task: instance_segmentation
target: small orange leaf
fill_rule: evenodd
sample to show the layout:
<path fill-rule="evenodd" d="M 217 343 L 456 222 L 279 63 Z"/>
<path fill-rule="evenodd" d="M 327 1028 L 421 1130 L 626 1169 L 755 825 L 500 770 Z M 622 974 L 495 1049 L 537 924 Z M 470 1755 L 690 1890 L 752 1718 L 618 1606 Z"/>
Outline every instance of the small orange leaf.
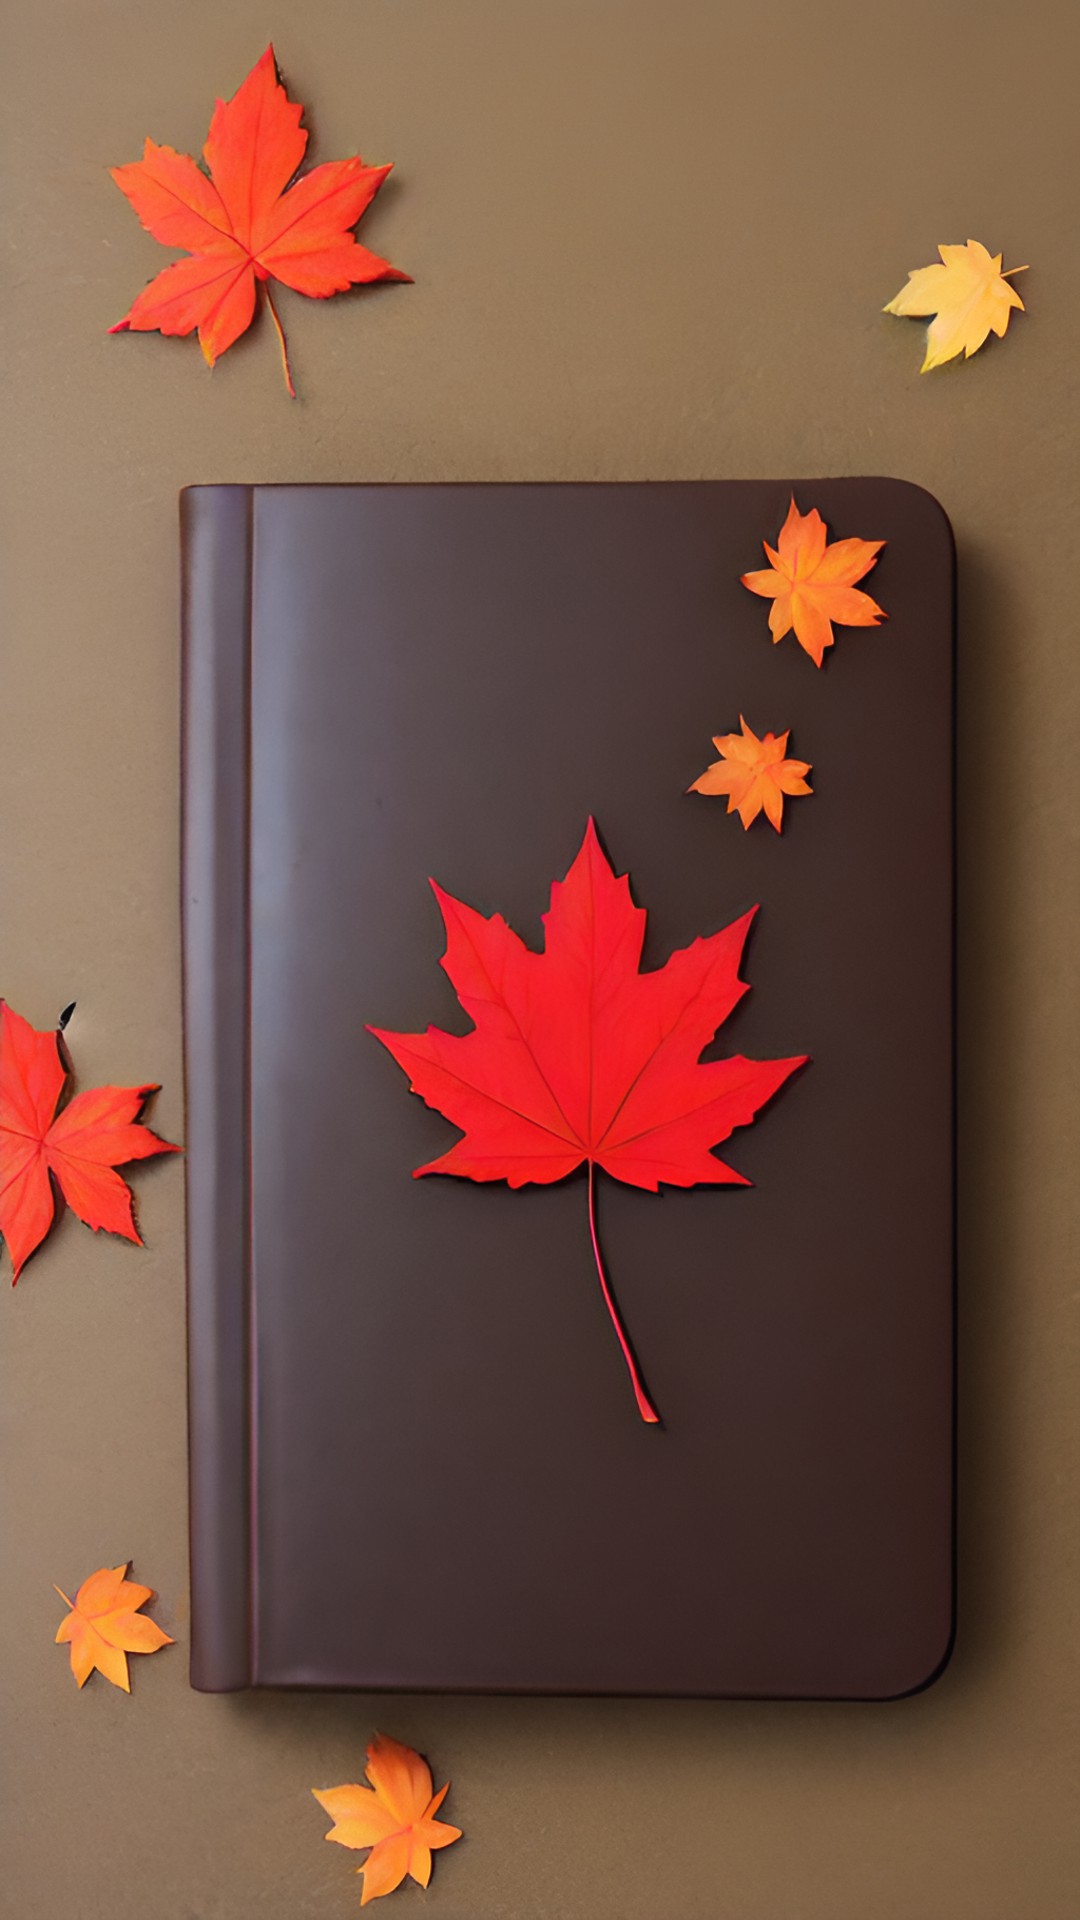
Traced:
<path fill-rule="evenodd" d="M 811 770 L 810 763 L 785 758 L 790 731 L 778 736 L 769 731 L 760 739 L 740 715 L 741 732 L 715 737 L 713 743 L 723 757 L 709 766 L 688 791 L 728 796 L 727 814 L 737 811 L 746 830 L 762 810 L 777 832 L 781 831 L 784 796 L 810 795 L 813 791 L 803 777 Z"/>
<path fill-rule="evenodd" d="M 432 1851 L 448 1846 L 461 1837 L 461 1830 L 435 1818 L 448 1790 L 449 1782 L 435 1794 L 429 1766 L 418 1753 L 388 1737 L 377 1733 L 367 1749 L 366 1773 L 370 1788 L 355 1783 L 311 1792 L 335 1823 L 325 1838 L 352 1849 L 371 1848 L 368 1858 L 357 1871 L 365 1875 L 361 1906 L 396 1889 L 408 1875 L 424 1888 L 430 1881 Z"/>
<path fill-rule="evenodd" d="M 57 1031 L 38 1031 L 0 1000 L 0 1235 L 8 1245 L 13 1265 L 13 1281 L 49 1231 L 54 1217 L 53 1177 L 74 1213 L 93 1229 L 105 1229 L 142 1245 L 133 1216 L 131 1191 L 115 1167 L 178 1149 L 157 1136 L 136 1117 L 157 1085 L 149 1084 L 134 1088 L 107 1087 L 83 1091 L 61 1106 L 68 1076 Z"/>
<path fill-rule="evenodd" d="M 797 640 L 819 668 L 823 663 L 824 651 L 834 644 L 833 621 L 842 626 L 875 626 L 887 616 L 871 597 L 854 586 L 872 566 L 885 542 L 850 538 L 827 544 L 827 527 L 816 509 L 801 515 L 792 496 L 789 511 L 775 549 L 763 543 L 771 568 L 741 575 L 742 584 L 755 594 L 773 600 L 768 623 L 775 644 L 794 628 Z"/>
<path fill-rule="evenodd" d="M 70 1609 L 56 1633 L 55 1643 L 70 1643 L 70 1666 L 80 1690 L 95 1667 L 116 1687 L 130 1693 L 127 1653 L 153 1653 L 173 1641 L 155 1622 L 139 1611 L 152 1597 L 152 1589 L 127 1580 L 128 1562 L 116 1567 L 99 1569 L 82 1583 L 73 1602 L 58 1586 L 54 1588 Z"/>

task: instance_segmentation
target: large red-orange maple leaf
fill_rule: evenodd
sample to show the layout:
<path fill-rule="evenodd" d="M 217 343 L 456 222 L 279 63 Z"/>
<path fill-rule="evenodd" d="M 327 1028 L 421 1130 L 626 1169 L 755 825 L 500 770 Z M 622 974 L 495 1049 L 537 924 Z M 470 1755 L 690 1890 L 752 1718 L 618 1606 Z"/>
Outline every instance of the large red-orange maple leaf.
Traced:
<path fill-rule="evenodd" d="M 647 914 L 633 904 L 627 877 L 614 875 L 590 818 L 583 844 L 564 882 L 553 884 L 542 954 L 529 950 L 499 914 L 488 919 L 432 883 L 444 918 L 448 945 L 441 963 L 475 1029 L 462 1037 L 433 1028 L 412 1035 L 370 1028 L 409 1076 L 411 1089 L 460 1128 L 464 1137 L 437 1159 L 414 1171 L 521 1184 L 558 1182 L 586 1161 L 591 1239 L 600 1283 L 626 1361 L 642 1419 L 659 1419 L 643 1385 L 606 1278 L 596 1233 L 593 1174 L 597 1165 L 620 1181 L 656 1192 L 660 1185 L 750 1184 L 710 1151 L 756 1114 L 807 1056 L 756 1062 L 737 1056 L 702 1064 L 700 1055 L 746 990 L 737 969 L 755 908 L 718 933 L 673 953 L 661 969 L 639 972 Z"/>
<path fill-rule="evenodd" d="M 271 45 L 229 102 L 217 101 L 203 153 L 210 176 L 188 155 L 146 139 L 142 161 L 111 169 L 112 177 L 131 203 L 144 227 L 162 244 L 184 250 L 191 256 L 163 269 L 110 331 L 158 330 L 167 335 L 186 335 L 196 328 L 204 356 L 211 366 L 250 325 L 255 309 L 257 283 L 263 283 L 281 347 L 287 386 L 293 392 L 283 334 L 268 288 L 271 278 L 308 296 L 326 297 L 359 283 L 410 278 L 356 241 L 352 231 L 392 168 L 388 165 L 365 167 L 359 157 L 322 164 L 289 186 L 304 157 L 309 135 L 300 125 L 304 107 L 291 101 L 279 81 Z"/>
<path fill-rule="evenodd" d="M 58 1110 L 67 1077 L 57 1031 L 38 1031 L 0 1000 L 0 1235 L 7 1244 L 13 1263 L 13 1282 L 48 1232 L 54 1217 L 53 1175 L 72 1210 L 91 1228 L 109 1230 L 141 1245 L 133 1215 L 131 1191 L 114 1168 L 136 1160 L 179 1149 L 158 1137 L 136 1118 L 156 1084 L 130 1088 L 104 1087 L 80 1092 Z"/>

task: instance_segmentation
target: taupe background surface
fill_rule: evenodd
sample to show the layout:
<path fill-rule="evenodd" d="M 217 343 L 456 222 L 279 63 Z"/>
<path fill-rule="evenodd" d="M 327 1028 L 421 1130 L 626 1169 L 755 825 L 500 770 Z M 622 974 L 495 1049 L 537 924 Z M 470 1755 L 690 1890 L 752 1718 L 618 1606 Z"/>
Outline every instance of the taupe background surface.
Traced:
<path fill-rule="evenodd" d="M 359 1887 L 307 1789 L 355 1777 L 373 1723 L 423 1747 L 454 1781 L 450 1811 L 469 1839 L 439 1860 L 431 1892 L 395 1895 L 401 1910 L 459 1920 L 636 1920 L 655 1915 L 733 1920 L 1066 1920 L 1076 1912 L 1076 1628 L 1075 1016 L 1077 729 L 1075 344 L 1080 272 L 1075 235 L 1077 15 L 1068 4 L 734 6 L 639 0 L 311 0 L 303 7 L 42 0 L 4 10 L 5 394 L 1 990 L 41 1027 L 76 998 L 70 1043 L 83 1083 L 161 1078 L 156 1124 L 183 1134 L 179 1006 L 176 493 L 186 481 L 640 478 L 881 471 L 929 486 L 954 519 L 961 566 L 961 1630 L 952 1668 L 929 1694 L 882 1707 L 338 1697 L 197 1697 L 186 1688 L 182 1165 L 164 1161 L 136 1173 L 145 1252 L 93 1237 L 69 1217 L 4 1306 L 6 1910 L 22 1920 L 332 1916 L 357 1911 Z M 104 173 L 153 137 L 197 152 L 215 92 L 232 92 L 272 34 L 294 95 L 309 104 L 316 159 L 357 151 L 399 165 L 362 231 L 417 281 L 321 305 L 281 295 L 301 400 L 287 402 L 266 324 L 207 375 L 194 343 L 105 333 L 164 259 Z M 972 363 L 918 379 L 922 328 L 879 314 L 910 268 L 970 233 L 1020 263 L 1029 311 Z M 53 1637 L 62 1586 L 127 1555 L 161 1596 L 154 1611 L 181 1644 L 135 1666 L 131 1699 L 94 1679 L 79 1696 Z M 884 778 L 917 778 L 919 741 Z"/>

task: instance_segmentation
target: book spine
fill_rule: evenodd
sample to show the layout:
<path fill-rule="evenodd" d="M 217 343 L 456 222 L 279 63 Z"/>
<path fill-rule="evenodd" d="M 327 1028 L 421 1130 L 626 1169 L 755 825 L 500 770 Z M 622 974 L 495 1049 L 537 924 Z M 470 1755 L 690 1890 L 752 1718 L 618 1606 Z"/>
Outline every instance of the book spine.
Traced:
<path fill-rule="evenodd" d="M 252 488 L 203 486 L 181 493 L 182 591 L 182 915 L 184 1034 L 187 1114 L 187 1231 L 189 1488 L 192 1624 L 190 1677 L 193 1688 L 216 1692 L 245 1688 L 254 1678 L 252 1530 L 251 1335 L 249 879 Z"/>

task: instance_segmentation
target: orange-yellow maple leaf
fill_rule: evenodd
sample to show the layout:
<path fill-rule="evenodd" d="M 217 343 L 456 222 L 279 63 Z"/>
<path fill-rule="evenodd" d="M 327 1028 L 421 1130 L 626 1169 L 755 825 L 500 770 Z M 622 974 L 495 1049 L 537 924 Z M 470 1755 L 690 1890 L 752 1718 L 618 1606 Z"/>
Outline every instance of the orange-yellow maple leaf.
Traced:
<path fill-rule="evenodd" d="M 936 315 L 927 331 L 927 352 L 920 372 L 928 371 L 963 353 L 967 359 L 984 344 L 992 330 L 999 338 L 1005 335 L 1012 309 L 1024 310 L 1023 301 L 1009 282 L 1009 275 L 1028 270 L 1021 266 L 1002 272 L 1002 254 L 993 256 L 979 242 L 969 239 L 966 245 L 939 245 L 940 263 L 910 271 L 906 285 L 882 311 L 902 316 L 922 317 Z"/>
<path fill-rule="evenodd" d="M 162 269 L 110 332 L 157 330 L 166 335 L 186 335 L 196 329 L 205 359 L 210 367 L 252 323 L 258 288 L 262 285 L 277 333 L 288 392 L 294 394 L 283 333 L 270 294 L 271 279 L 310 297 L 326 298 L 353 285 L 383 280 L 405 281 L 410 277 L 361 245 L 352 231 L 390 172 L 390 165 L 364 166 L 359 156 L 323 164 L 296 179 L 309 138 L 300 124 L 304 107 L 290 100 L 278 77 L 271 45 L 229 101 L 217 101 L 203 152 L 206 172 L 188 155 L 146 139 L 143 160 L 112 169 L 112 177 L 131 203 L 143 226 L 163 245 L 184 250 L 188 256 Z"/>
<path fill-rule="evenodd" d="M 786 757 L 790 730 L 778 736 L 769 731 L 760 739 L 740 715 L 741 732 L 714 737 L 713 743 L 723 757 L 709 766 L 688 790 L 706 795 L 728 795 L 728 814 L 738 812 L 745 830 L 763 810 L 777 832 L 781 831 L 784 797 L 808 795 L 813 791 L 804 777 L 811 769 L 811 764 Z"/>
<path fill-rule="evenodd" d="M 54 1217 L 53 1178 L 73 1212 L 94 1230 L 104 1229 L 141 1244 L 133 1215 L 131 1190 L 115 1168 L 127 1163 L 180 1149 L 157 1136 L 137 1118 L 156 1084 L 129 1088 L 107 1087 L 84 1090 L 61 1106 L 68 1078 L 57 1031 L 38 1031 L 0 1000 L 0 1235 L 10 1248 L 14 1280 L 49 1231 Z"/>
<path fill-rule="evenodd" d="M 423 1888 L 430 1882 L 432 1851 L 448 1846 L 461 1837 L 461 1830 L 435 1818 L 448 1790 L 449 1781 L 435 1794 L 429 1766 L 417 1752 L 384 1735 L 377 1734 L 367 1748 L 366 1773 L 370 1788 L 355 1783 L 311 1792 L 336 1824 L 324 1838 L 352 1849 L 372 1849 L 359 1871 L 365 1876 L 360 1906 L 395 1890 L 409 1874 Z"/>
<path fill-rule="evenodd" d="M 173 1642 L 170 1636 L 139 1610 L 151 1599 L 153 1590 L 126 1579 L 128 1562 L 117 1567 L 99 1569 L 82 1583 L 73 1602 L 58 1586 L 54 1588 L 70 1609 L 55 1635 L 55 1643 L 70 1643 L 70 1666 L 80 1690 L 95 1667 L 116 1687 L 130 1693 L 127 1653 L 152 1653 Z"/>
<path fill-rule="evenodd" d="M 822 667 L 825 650 L 834 644 L 833 621 L 842 626 L 875 626 L 887 616 L 870 596 L 854 585 L 868 572 L 885 542 L 850 538 L 827 544 L 827 527 L 816 509 L 801 515 L 793 498 L 775 550 L 763 541 L 770 568 L 741 575 L 742 584 L 759 596 L 772 599 L 768 623 L 775 644 L 794 628 L 796 638 L 818 667 Z"/>

